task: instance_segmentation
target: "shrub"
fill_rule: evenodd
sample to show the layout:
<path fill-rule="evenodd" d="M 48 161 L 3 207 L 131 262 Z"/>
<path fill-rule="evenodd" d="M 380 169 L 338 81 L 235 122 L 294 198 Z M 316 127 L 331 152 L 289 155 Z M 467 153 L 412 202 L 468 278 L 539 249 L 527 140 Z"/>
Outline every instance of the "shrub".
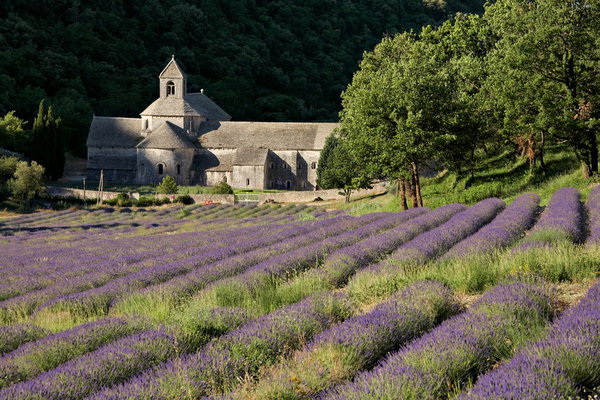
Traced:
<path fill-rule="evenodd" d="M 119 193 L 116 198 L 116 204 L 120 207 L 128 207 L 132 206 L 132 202 L 127 193 Z"/>
<path fill-rule="evenodd" d="M 8 182 L 14 198 L 21 202 L 22 207 L 29 208 L 34 197 L 43 193 L 44 189 L 43 181 L 44 167 L 32 160 L 31 165 L 24 161 L 21 161 L 17 163 L 13 179 Z"/>
<path fill-rule="evenodd" d="M 189 205 L 194 204 L 194 200 L 193 199 L 190 195 L 184 194 L 185 195 L 180 195 L 175 198 L 174 202 L 176 203 L 180 203 L 185 205 Z"/>
<path fill-rule="evenodd" d="M 163 179 L 157 188 L 157 192 L 161 194 L 176 194 L 178 191 L 178 186 L 173 177 L 172 177 L 168 175 L 163 178 Z"/>
<path fill-rule="evenodd" d="M 213 187 L 212 189 L 212 193 L 215 194 L 234 194 L 233 190 L 230 185 L 225 182 L 220 182 L 220 183 Z"/>

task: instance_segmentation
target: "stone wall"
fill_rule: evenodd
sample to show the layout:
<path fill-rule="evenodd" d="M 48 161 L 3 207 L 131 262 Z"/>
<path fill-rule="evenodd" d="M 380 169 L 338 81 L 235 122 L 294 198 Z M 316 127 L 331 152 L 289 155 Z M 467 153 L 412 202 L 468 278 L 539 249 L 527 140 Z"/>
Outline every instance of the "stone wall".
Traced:
<path fill-rule="evenodd" d="M 223 204 L 233 204 L 235 203 L 233 194 L 188 194 L 193 199 L 195 204 L 202 204 L 208 202 Z M 179 195 L 169 195 L 159 194 L 157 198 L 163 198 L 173 196 L 173 199 Z"/>
<path fill-rule="evenodd" d="M 47 187 L 46 190 L 47 193 L 53 196 L 68 197 L 74 197 L 84 199 L 98 199 L 98 190 L 88 190 L 68 188 L 54 187 Z M 102 200 L 110 200 L 117 197 L 118 192 L 112 192 L 102 191 Z"/>
<path fill-rule="evenodd" d="M 340 190 L 333 189 L 331 190 L 303 191 L 295 191 L 276 193 L 263 193 L 258 195 L 260 204 L 270 201 L 281 203 L 311 202 L 318 198 L 325 200 L 339 200 L 344 199 L 344 196 L 339 194 Z M 369 195 L 382 194 L 387 190 L 384 184 L 377 184 L 371 189 L 366 189 L 352 192 L 351 198 L 361 197 Z"/>

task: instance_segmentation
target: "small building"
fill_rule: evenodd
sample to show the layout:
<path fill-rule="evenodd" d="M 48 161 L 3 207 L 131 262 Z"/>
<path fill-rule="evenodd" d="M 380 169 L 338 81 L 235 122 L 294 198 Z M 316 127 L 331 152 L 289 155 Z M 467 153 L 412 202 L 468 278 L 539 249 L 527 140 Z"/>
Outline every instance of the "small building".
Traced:
<path fill-rule="evenodd" d="M 179 185 L 197 185 L 213 186 L 224 180 L 235 188 L 262 189 L 316 190 L 316 168 L 326 138 L 339 124 L 333 123 L 236 122 L 204 93 L 188 93 L 185 75 L 173 57 L 159 75 L 160 97 L 142 111 L 139 118 L 93 117 L 87 142 L 88 151 L 87 172 L 88 179 L 97 180 L 102 169 L 106 181 L 120 183 L 158 184 L 166 174 L 172 176 Z"/>

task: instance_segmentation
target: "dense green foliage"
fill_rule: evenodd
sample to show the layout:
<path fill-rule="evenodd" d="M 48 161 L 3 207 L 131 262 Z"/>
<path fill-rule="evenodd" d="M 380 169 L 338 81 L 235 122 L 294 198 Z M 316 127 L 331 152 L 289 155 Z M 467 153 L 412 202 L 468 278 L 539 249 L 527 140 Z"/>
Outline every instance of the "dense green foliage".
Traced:
<path fill-rule="evenodd" d="M 241 0 L 97 1 L 87 0 L 72 2 L 60 0 L 35 2 L 24 0 L 14 0 L 0 6 L 0 116 L 15 109 L 18 116 L 31 121 L 40 99 L 49 98 L 56 114 L 63 119 L 67 148 L 77 155 L 85 154 L 85 140 L 91 115 L 135 116 L 158 96 L 157 76 L 173 53 L 187 74 L 189 90 L 197 92 L 201 88 L 237 120 L 292 120 L 297 121 L 336 120 L 339 109 L 339 95 L 349 81 L 362 52 L 371 48 L 386 34 L 418 29 L 425 24 L 437 24 L 455 12 L 480 12 L 482 0 L 377 0 L 343 1 L 329 0 L 285 1 Z"/>
<path fill-rule="evenodd" d="M 177 194 L 178 192 L 178 186 L 173 177 L 172 177 L 168 175 L 163 178 L 161 182 L 157 187 L 157 192 L 161 194 Z"/>
<path fill-rule="evenodd" d="M 9 182 L 14 198 L 21 202 L 21 206 L 27 210 L 30 206 L 32 200 L 37 196 L 43 193 L 44 187 L 43 182 L 44 172 L 44 167 L 33 161 L 30 164 L 24 161 L 19 161 L 16 166 L 16 170 L 14 174 L 14 179 L 10 180 Z"/>
<path fill-rule="evenodd" d="M 230 185 L 225 182 L 220 182 L 220 183 L 214 186 L 210 191 L 210 193 L 215 194 L 234 194 L 234 192 Z"/>
<path fill-rule="evenodd" d="M 478 165 L 483 159 L 510 149 L 528 160 L 532 175 L 548 173 L 544 158 L 544 147 L 565 143 L 584 168 L 585 176 L 598 173 L 598 140 L 600 89 L 597 77 L 600 69 L 600 2 L 596 0 L 577 2 L 500 0 L 487 5 L 483 16 L 458 15 L 438 28 L 424 27 L 419 34 L 405 33 L 384 39 L 372 52 L 366 53 L 352 82 L 343 94 L 342 139 L 351 150 L 351 156 L 364 166 L 371 179 L 409 179 L 414 204 L 421 204 L 419 173 L 433 160 L 462 177 L 469 175 L 473 178 Z"/>
<path fill-rule="evenodd" d="M 38 112 L 33 124 L 32 139 L 30 152 L 32 158 L 38 161 L 41 165 L 45 167 L 49 178 L 53 180 L 59 179 L 63 174 L 65 159 L 65 152 L 64 139 L 62 127 L 62 121 L 60 117 L 55 117 L 51 105 L 46 111 L 44 101 L 40 101 Z"/>

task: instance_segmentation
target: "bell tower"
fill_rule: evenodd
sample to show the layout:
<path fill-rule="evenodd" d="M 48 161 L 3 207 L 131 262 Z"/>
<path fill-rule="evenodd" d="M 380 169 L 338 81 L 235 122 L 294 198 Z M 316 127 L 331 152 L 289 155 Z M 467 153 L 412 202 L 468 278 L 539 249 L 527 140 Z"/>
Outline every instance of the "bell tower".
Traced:
<path fill-rule="evenodd" d="M 160 85 L 160 98 L 175 97 L 173 98 L 182 99 L 187 94 L 186 83 L 186 77 L 184 73 L 178 65 L 173 55 L 170 61 L 159 75 Z"/>

